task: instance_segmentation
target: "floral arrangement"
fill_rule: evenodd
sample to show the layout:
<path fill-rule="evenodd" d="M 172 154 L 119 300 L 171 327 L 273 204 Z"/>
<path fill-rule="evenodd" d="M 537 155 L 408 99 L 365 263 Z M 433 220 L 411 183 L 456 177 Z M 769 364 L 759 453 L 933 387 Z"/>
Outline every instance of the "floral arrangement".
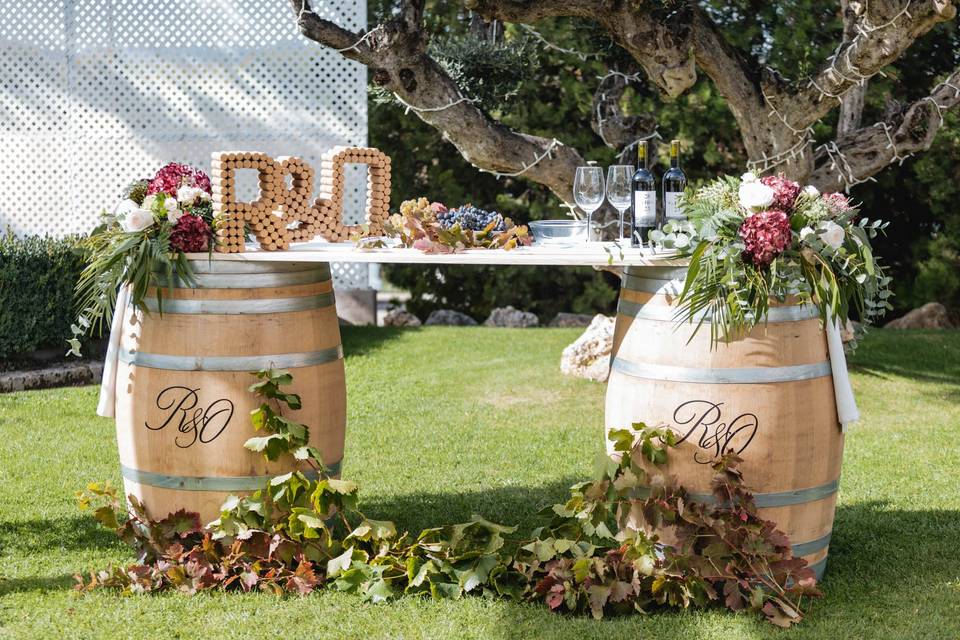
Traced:
<path fill-rule="evenodd" d="M 728 340 L 765 321 L 771 302 L 816 305 L 824 322 L 845 322 L 854 309 L 862 322 L 868 324 L 891 309 L 889 281 L 873 252 L 869 241 L 889 224 L 860 216 L 857 207 L 842 193 L 821 193 L 813 186 L 804 187 L 782 176 L 758 177 L 749 172 L 740 177 L 725 176 L 683 196 L 687 220 L 666 222 L 662 231 L 652 231 L 651 240 L 691 258 L 686 280 L 679 302 L 679 317 L 700 327 L 709 316 L 712 341 Z"/>
<path fill-rule="evenodd" d="M 356 239 L 360 248 L 374 248 L 388 246 L 392 242 L 404 247 L 419 249 L 427 253 L 453 253 L 472 248 L 484 248 L 509 250 L 522 245 L 530 245 L 532 241 L 526 226 L 516 225 L 509 219 L 498 213 L 482 210 L 468 204 L 454 209 L 449 209 L 443 204 L 422 197 L 416 200 L 407 200 L 400 204 L 400 213 L 392 215 L 385 225 L 383 237 L 360 236 Z"/>
<path fill-rule="evenodd" d="M 144 301 L 150 288 L 155 287 L 158 303 L 162 312 L 161 286 L 170 284 L 176 276 L 189 284 L 195 281 L 184 253 L 212 251 L 214 244 L 214 225 L 210 178 L 202 171 L 186 164 L 170 163 L 163 167 L 151 178 L 137 180 L 130 184 L 112 213 L 101 212 L 101 223 L 84 243 L 91 260 L 81 275 L 76 288 L 79 312 L 77 322 L 72 326 L 73 336 L 69 341 L 71 354 L 80 356 L 80 339 L 83 334 L 101 330 L 105 319 L 111 317 L 116 302 L 118 287 L 129 284 L 131 301 L 137 308 L 145 310 Z"/>

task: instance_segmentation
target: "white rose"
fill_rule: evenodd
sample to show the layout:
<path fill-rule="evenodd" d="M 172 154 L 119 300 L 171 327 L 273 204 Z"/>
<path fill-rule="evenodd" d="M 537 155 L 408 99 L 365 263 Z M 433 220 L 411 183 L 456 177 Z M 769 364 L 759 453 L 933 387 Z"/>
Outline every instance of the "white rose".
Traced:
<path fill-rule="evenodd" d="M 744 183 L 751 183 L 757 181 L 757 177 L 754 173 L 750 172 L 745 172 L 741 177 L 741 181 Z"/>
<path fill-rule="evenodd" d="M 154 203 L 157 198 L 157 194 L 146 195 L 143 201 L 141 207 L 146 210 L 152 210 Z"/>
<path fill-rule="evenodd" d="M 821 241 L 835 250 L 840 248 L 844 241 L 845 237 L 845 231 L 841 226 L 831 221 L 827 221 L 821 224 L 821 232 L 817 235 Z"/>
<path fill-rule="evenodd" d="M 138 232 L 148 228 L 154 224 L 154 217 L 151 211 L 141 208 L 137 208 L 126 213 L 121 223 L 123 229 L 127 232 Z"/>
<path fill-rule="evenodd" d="M 820 195 L 819 191 L 816 187 L 812 185 L 807 185 L 809 186 L 804 187 L 803 192 L 807 195 L 812 197 L 816 197 Z"/>
<path fill-rule="evenodd" d="M 132 211 L 139 209 L 140 207 L 136 202 L 130 199 L 126 199 L 119 201 L 114 210 L 114 215 L 118 218 Z"/>
<path fill-rule="evenodd" d="M 757 209 L 767 207 L 774 201 L 775 193 L 773 189 L 759 182 L 745 182 L 740 187 L 738 192 L 739 196 L 740 204 L 747 209 Z"/>
<path fill-rule="evenodd" d="M 184 212 L 179 209 L 172 210 L 174 211 L 169 211 L 167 217 L 171 224 L 176 224 L 179 219 L 184 215 Z"/>
<path fill-rule="evenodd" d="M 809 236 L 814 234 L 814 230 L 809 226 L 805 226 L 799 233 L 800 239 L 803 240 Z"/>
<path fill-rule="evenodd" d="M 167 211 L 168 215 L 178 209 L 178 204 L 177 200 L 169 196 L 167 196 L 164 200 L 163 204 Z"/>

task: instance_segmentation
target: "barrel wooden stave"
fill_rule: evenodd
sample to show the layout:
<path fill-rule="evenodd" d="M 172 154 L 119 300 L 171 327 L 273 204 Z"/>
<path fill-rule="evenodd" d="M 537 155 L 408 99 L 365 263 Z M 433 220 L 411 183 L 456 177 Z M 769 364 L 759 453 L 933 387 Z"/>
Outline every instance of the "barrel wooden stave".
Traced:
<path fill-rule="evenodd" d="M 671 453 L 665 472 L 675 475 L 687 489 L 708 499 L 713 472 L 709 465 L 696 462 L 695 453 L 705 463 L 718 451 L 709 430 L 749 414 L 756 415 L 757 431 L 741 453 L 745 483 L 756 493 L 760 516 L 774 521 L 789 536 L 794 547 L 821 574 L 826 561 L 835 508 L 844 440 L 838 422 L 825 335 L 812 310 L 784 307 L 773 310 L 771 321 L 728 343 L 711 348 L 708 323 L 690 340 L 691 326 L 673 320 L 683 276 L 683 269 L 629 268 L 625 279 L 616 324 L 606 407 L 607 429 L 619 428 L 638 421 L 665 423 L 686 439 Z M 705 426 L 676 413 L 679 406 L 691 401 L 710 413 Z M 749 426 L 728 442 L 736 451 L 748 439 Z M 701 447 L 700 436 L 706 434 L 708 447 Z M 749 416 L 735 426 L 751 423 Z"/>
<path fill-rule="evenodd" d="M 126 490 L 139 498 L 155 518 L 180 509 L 199 512 L 204 521 L 213 520 L 227 495 L 248 493 L 263 485 L 265 478 L 298 468 L 309 469 L 289 457 L 271 463 L 242 445 L 255 434 L 248 416 L 260 403 L 247 389 L 256 380 L 249 373 L 266 367 L 289 368 L 295 379 L 288 391 L 302 395 L 304 408 L 296 411 L 285 410 L 283 414 L 310 427 L 310 443 L 321 451 L 324 463 L 337 474 L 343 455 L 346 403 L 342 350 L 329 270 L 326 265 L 277 265 L 205 263 L 194 264 L 201 285 L 196 289 L 176 287 L 164 291 L 164 314 L 126 310 L 118 370 L 117 439 Z M 198 410 L 214 414 L 206 427 Z"/>

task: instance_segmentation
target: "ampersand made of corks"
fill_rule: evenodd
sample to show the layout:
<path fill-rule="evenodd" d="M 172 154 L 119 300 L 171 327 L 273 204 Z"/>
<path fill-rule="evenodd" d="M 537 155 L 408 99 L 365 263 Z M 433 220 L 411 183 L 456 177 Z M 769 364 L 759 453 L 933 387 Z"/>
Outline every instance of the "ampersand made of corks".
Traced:
<path fill-rule="evenodd" d="M 213 206 L 217 224 L 217 252 L 243 252 L 246 232 L 253 232 L 263 250 L 281 250 L 289 248 L 289 243 L 308 241 L 319 235 L 332 242 L 346 241 L 364 225 L 346 225 L 343 221 L 344 191 L 344 165 L 348 163 L 366 164 L 368 168 L 368 186 L 365 221 L 371 235 L 383 234 L 383 224 L 388 217 L 391 185 L 391 159 L 375 148 L 336 147 L 324 154 L 318 198 L 311 203 L 314 169 L 300 158 L 284 156 L 275 159 L 263 153 L 251 152 L 215 152 L 212 157 Z M 238 168 L 258 171 L 259 195 L 253 202 L 241 202 L 236 199 L 235 172 Z M 287 174 L 291 178 L 289 188 L 286 179 Z"/>

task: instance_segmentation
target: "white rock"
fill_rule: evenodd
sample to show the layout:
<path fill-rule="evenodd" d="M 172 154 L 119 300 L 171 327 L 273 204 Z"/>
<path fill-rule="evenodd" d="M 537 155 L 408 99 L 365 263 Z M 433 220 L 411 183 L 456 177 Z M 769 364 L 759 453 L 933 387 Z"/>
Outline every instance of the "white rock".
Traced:
<path fill-rule="evenodd" d="M 608 378 L 615 323 L 615 318 L 597 314 L 583 334 L 573 343 L 563 350 L 560 364 L 561 372 L 567 375 L 581 377 L 603 383 Z"/>
<path fill-rule="evenodd" d="M 536 315 L 532 313 L 518 310 L 511 306 L 501 308 L 497 308 L 493 310 L 488 318 L 484 323 L 485 326 L 496 327 L 525 328 L 539 326 L 539 321 Z"/>

